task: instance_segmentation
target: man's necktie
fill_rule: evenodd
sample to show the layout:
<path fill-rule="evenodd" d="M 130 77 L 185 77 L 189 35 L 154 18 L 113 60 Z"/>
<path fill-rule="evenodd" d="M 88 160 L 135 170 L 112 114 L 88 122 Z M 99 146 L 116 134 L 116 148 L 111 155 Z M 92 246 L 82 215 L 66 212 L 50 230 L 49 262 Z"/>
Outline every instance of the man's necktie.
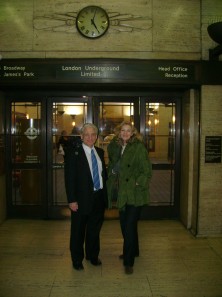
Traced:
<path fill-rule="evenodd" d="M 100 188 L 100 184 L 99 173 L 97 160 L 93 149 L 92 148 L 91 153 L 92 166 L 93 176 L 94 188 L 97 190 L 101 189 Z"/>

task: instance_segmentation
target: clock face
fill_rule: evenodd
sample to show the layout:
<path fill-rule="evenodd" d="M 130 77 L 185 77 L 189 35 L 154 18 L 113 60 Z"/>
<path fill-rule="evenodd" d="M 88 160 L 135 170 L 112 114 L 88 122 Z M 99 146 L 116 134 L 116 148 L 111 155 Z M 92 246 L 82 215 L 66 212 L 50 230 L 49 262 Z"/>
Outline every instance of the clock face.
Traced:
<path fill-rule="evenodd" d="M 105 10 L 100 7 L 96 6 L 88 6 L 84 8 L 78 13 L 76 20 L 76 26 L 80 34 L 84 36 L 85 37 L 93 39 L 96 38 L 100 37 L 105 34 L 108 29 L 109 25 L 109 18 Z"/>

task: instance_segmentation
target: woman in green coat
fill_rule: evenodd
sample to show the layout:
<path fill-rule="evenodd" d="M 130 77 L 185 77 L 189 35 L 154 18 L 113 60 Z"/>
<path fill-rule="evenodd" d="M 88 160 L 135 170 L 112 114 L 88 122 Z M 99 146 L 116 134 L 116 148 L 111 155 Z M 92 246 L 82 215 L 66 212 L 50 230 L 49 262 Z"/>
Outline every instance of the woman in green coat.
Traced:
<path fill-rule="evenodd" d="M 119 210 L 121 231 L 124 239 L 123 246 L 123 254 L 119 256 L 122 260 L 125 267 L 125 271 L 128 275 L 133 273 L 134 258 L 139 255 L 139 249 L 137 225 L 140 215 L 142 207 L 149 203 L 149 183 L 152 173 L 151 163 L 150 162 L 147 151 L 135 127 L 129 122 L 123 122 L 116 130 L 116 136 L 111 141 L 107 148 L 109 160 L 108 169 L 108 175 L 107 188 L 110 206 L 111 206 L 113 199 L 116 199 L 116 204 Z M 118 184 L 118 191 L 116 191 L 116 184 Z"/>

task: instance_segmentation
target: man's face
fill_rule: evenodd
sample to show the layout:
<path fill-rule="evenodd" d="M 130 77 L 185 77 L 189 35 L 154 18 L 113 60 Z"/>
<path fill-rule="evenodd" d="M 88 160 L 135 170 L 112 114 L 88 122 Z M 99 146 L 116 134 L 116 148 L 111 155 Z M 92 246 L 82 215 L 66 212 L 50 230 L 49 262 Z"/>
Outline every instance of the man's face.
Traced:
<path fill-rule="evenodd" d="M 83 135 L 82 133 L 81 138 L 84 144 L 91 148 L 91 146 L 92 148 L 97 139 L 97 135 L 95 131 L 92 127 L 89 127 L 85 129 Z"/>

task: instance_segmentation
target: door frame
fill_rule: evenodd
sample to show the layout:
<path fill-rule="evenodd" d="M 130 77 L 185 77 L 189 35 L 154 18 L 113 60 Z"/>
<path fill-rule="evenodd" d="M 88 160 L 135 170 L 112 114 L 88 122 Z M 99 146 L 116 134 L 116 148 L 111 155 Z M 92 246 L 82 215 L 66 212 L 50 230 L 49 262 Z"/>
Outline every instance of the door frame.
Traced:
<path fill-rule="evenodd" d="M 111 92 L 110 90 L 100 92 L 95 90 L 85 92 L 83 91 L 74 92 L 64 90 L 56 91 L 44 91 L 44 89 L 40 92 L 35 90 L 31 92 L 26 90 L 15 91 L 6 93 L 6 111 L 7 119 L 9 119 L 11 114 L 10 111 L 11 102 L 17 101 L 22 102 L 28 101 L 29 102 L 38 100 L 42 105 L 42 143 L 46 143 L 41 148 L 41 154 L 43 158 L 42 167 L 42 193 L 43 197 L 41 207 L 29 206 L 13 207 L 12 203 L 12 199 L 7 199 L 8 209 L 8 215 L 14 217 L 28 217 L 55 218 L 59 210 L 55 208 L 53 211 L 49 210 L 49 204 L 52 198 L 52 186 L 48 186 L 52 181 L 52 169 L 49 169 L 49 165 L 51 161 L 47 153 L 51 148 L 50 138 L 51 132 L 51 116 L 49 107 L 52 102 L 73 102 L 74 97 L 77 101 L 84 96 L 80 94 L 85 94 L 88 98 L 89 109 L 88 110 L 88 122 L 93 121 L 98 125 L 98 115 L 97 119 L 99 102 L 103 101 L 105 102 L 109 101 L 112 102 L 117 101 L 116 99 L 121 102 L 130 102 L 130 98 L 135 104 L 135 126 L 143 133 L 145 125 L 144 109 L 141 103 L 143 98 L 152 97 L 152 103 L 156 97 L 158 101 L 168 98 L 177 100 L 177 121 L 176 132 L 178 136 L 176 139 L 176 145 L 177 149 L 176 154 L 177 160 L 180 160 L 180 136 L 181 108 L 181 102 L 184 89 L 174 92 L 171 90 L 161 90 L 158 92 L 143 91 L 129 92 L 123 92 L 120 90 L 115 90 Z M 6 165 L 11 164 L 10 148 L 9 134 L 10 136 L 10 124 L 8 120 L 6 120 L 6 144 L 9 149 L 6 155 Z M 153 214 L 153 209 L 149 209 L 147 218 L 162 218 L 163 215 L 166 208 L 160 206 L 155 211 L 155 217 Z M 167 217 L 171 218 L 179 216 L 179 199 L 175 199 L 175 209 L 169 208 L 167 213 Z M 175 193 L 179 193 L 180 183 L 180 162 L 176 162 L 175 170 L 177 171 L 175 183 Z M 10 175 L 12 167 L 7 170 L 8 174 L 6 181 L 7 185 L 7 197 L 12 197 L 11 188 L 11 177 Z"/>
<path fill-rule="evenodd" d="M 176 134 L 175 151 L 175 164 L 153 164 L 153 170 L 160 169 L 165 170 L 169 169 L 174 171 L 174 187 L 173 191 L 174 195 L 174 206 L 148 206 L 144 207 L 141 217 L 143 219 L 148 219 L 175 218 L 175 219 L 179 217 L 180 203 L 180 160 L 181 138 L 181 103 L 183 92 L 169 92 L 161 92 L 147 92 L 146 95 L 140 96 L 126 96 L 128 95 L 120 96 L 116 95 L 110 96 L 93 96 L 93 107 L 94 123 L 99 127 L 99 117 L 94 115 L 99 115 L 99 106 L 100 102 L 112 103 L 113 102 L 118 102 L 134 103 L 134 118 L 135 126 L 141 134 L 145 135 L 145 106 L 146 102 L 159 103 L 157 102 L 166 103 L 175 103 L 176 122 L 175 124 Z M 153 98 L 149 100 L 146 98 Z"/>
<path fill-rule="evenodd" d="M 46 102 L 41 94 L 37 93 L 29 92 L 19 92 L 12 92 L 6 93 L 6 147 L 8 148 L 6 151 L 6 165 L 8 169 L 6 171 L 6 196 L 11 198 L 6 200 L 7 208 L 7 214 L 9 217 L 36 218 L 42 217 L 47 218 L 48 217 L 47 210 L 47 201 L 43 198 L 47 197 L 46 189 L 47 189 L 46 166 L 46 150 L 45 141 L 46 137 L 44 124 L 42 120 L 46 118 Z M 32 163 L 13 164 L 11 156 L 12 149 L 11 144 L 12 143 L 10 138 L 11 134 L 11 106 L 12 102 L 40 102 L 41 106 L 41 131 L 40 138 L 42 144 L 40 150 L 41 162 L 36 164 Z M 41 183 L 40 187 L 41 193 L 41 205 L 13 205 L 12 196 L 12 173 L 14 169 L 37 169 L 41 170 Z"/>
<path fill-rule="evenodd" d="M 174 164 L 152 164 L 153 171 L 158 169 L 167 170 L 173 170 L 174 174 L 174 187 L 173 191 L 174 195 L 174 206 L 148 206 L 144 208 L 140 218 L 161 219 L 166 218 L 173 219 L 178 219 L 180 214 L 180 182 L 181 174 L 180 170 L 181 156 L 181 111 L 182 113 L 181 107 L 182 93 L 170 93 L 164 95 L 160 92 L 141 97 L 140 107 L 141 123 L 140 125 L 141 129 L 140 131 L 144 136 L 145 134 L 146 103 L 150 102 L 153 103 L 175 103 L 175 114 L 176 118 L 175 127 L 175 160 Z"/>

